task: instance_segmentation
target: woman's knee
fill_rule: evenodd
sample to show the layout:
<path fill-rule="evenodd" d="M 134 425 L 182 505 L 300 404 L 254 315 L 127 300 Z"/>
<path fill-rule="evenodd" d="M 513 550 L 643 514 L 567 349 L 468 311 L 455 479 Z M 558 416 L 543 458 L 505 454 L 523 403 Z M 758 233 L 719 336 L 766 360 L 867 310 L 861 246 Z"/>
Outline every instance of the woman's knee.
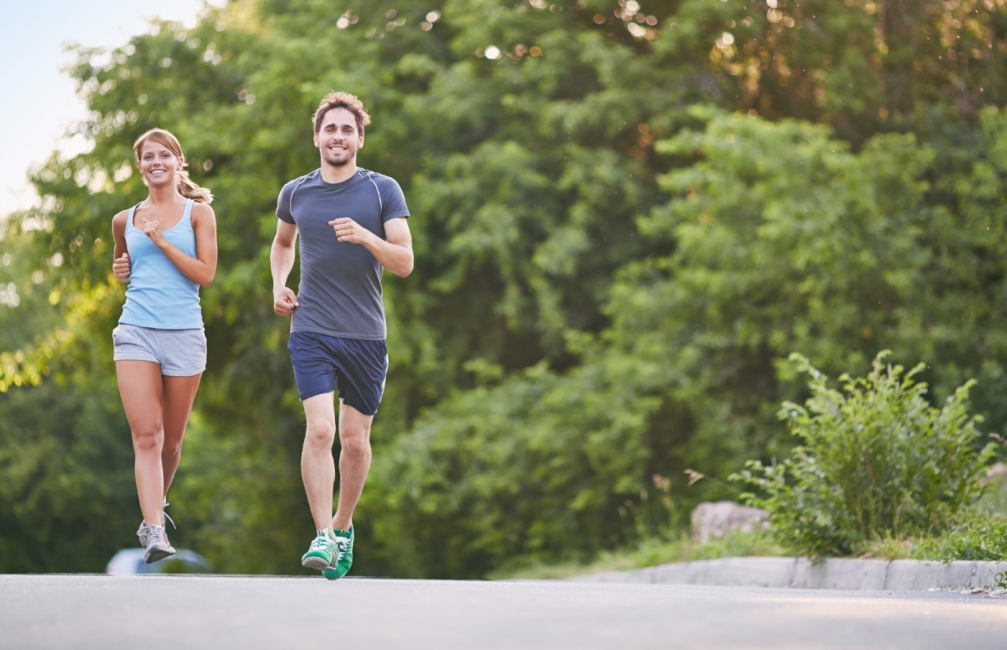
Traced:
<path fill-rule="evenodd" d="M 171 441 L 166 439 L 163 443 L 162 450 L 162 456 L 172 456 L 179 455 L 182 447 L 182 442 L 180 439 L 176 441 Z"/>
<path fill-rule="evenodd" d="M 133 442 L 134 448 L 138 451 L 148 452 L 151 451 L 160 451 L 163 445 L 164 440 L 163 431 L 159 423 L 151 423 L 138 427 L 132 431 Z"/>

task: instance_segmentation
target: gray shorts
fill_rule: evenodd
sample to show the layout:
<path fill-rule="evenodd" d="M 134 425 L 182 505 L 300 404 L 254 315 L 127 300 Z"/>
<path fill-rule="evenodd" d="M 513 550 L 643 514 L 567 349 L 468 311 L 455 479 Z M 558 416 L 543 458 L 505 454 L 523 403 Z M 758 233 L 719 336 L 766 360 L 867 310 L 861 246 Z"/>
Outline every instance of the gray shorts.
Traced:
<path fill-rule="evenodd" d="M 206 367 L 206 340 L 203 329 L 165 330 L 142 327 L 125 324 L 119 324 L 112 332 L 114 347 L 114 361 L 134 360 L 154 362 L 160 364 L 162 376 L 192 376 L 202 373 Z"/>

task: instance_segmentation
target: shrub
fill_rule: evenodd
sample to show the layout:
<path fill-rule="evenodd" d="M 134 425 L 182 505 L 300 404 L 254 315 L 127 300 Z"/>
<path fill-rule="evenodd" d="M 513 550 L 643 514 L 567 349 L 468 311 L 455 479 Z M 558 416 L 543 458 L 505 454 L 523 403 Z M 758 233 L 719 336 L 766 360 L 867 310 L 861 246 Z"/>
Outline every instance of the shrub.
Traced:
<path fill-rule="evenodd" d="M 768 466 L 749 460 L 744 471 L 731 478 L 745 481 L 760 493 L 744 495 L 749 503 L 768 511 L 774 536 L 784 545 L 809 556 L 847 555 L 870 540 L 944 530 L 953 523 L 955 514 L 972 504 L 982 495 L 981 475 L 984 466 L 994 453 L 992 442 L 979 450 L 976 426 L 981 418 L 968 415 L 968 395 L 972 380 L 957 389 L 940 410 L 926 401 L 927 385 L 913 380 L 924 367 L 922 363 L 906 374 L 901 366 L 885 365 L 886 350 L 874 359 L 872 372 L 865 378 L 840 377 L 842 391 L 827 387 L 827 378 L 800 355 L 790 355 L 800 371 L 809 373 L 811 394 L 804 407 L 785 401 L 779 413 L 800 443 L 785 462 Z"/>
<path fill-rule="evenodd" d="M 912 554 L 915 558 L 948 561 L 957 560 L 980 561 L 1000 561 L 1007 558 L 1007 519 L 1004 515 L 986 514 L 971 518 L 936 537 L 923 538 L 912 547 Z"/>

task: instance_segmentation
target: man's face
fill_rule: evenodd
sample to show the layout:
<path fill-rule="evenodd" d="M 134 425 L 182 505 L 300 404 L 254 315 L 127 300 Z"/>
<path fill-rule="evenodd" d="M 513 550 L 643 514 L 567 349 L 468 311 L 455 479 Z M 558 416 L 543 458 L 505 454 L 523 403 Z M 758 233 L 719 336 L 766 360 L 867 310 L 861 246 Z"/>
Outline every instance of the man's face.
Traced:
<path fill-rule="evenodd" d="M 364 136 L 358 132 L 355 115 L 345 108 L 335 108 L 328 111 L 323 118 L 319 131 L 314 136 L 314 144 L 319 148 L 323 161 L 332 166 L 341 167 L 354 160 L 357 152 L 364 145 Z"/>

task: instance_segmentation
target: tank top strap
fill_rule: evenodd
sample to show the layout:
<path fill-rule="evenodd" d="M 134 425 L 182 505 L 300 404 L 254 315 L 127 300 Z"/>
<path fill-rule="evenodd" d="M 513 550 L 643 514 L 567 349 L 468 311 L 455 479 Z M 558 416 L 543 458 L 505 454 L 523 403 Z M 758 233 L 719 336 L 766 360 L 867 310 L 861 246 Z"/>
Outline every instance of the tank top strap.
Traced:
<path fill-rule="evenodd" d="M 126 230 L 136 230 L 133 224 L 135 212 L 135 210 L 139 207 L 140 203 L 138 203 L 131 207 L 127 217 L 127 221 Z"/>
<path fill-rule="evenodd" d="M 192 227 L 191 220 L 191 213 L 194 202 L 194 200 L 190 198 L 191 199 L 187 199 L 182 218 L 182 222 L 187 224 L 190 228 Z"/>

